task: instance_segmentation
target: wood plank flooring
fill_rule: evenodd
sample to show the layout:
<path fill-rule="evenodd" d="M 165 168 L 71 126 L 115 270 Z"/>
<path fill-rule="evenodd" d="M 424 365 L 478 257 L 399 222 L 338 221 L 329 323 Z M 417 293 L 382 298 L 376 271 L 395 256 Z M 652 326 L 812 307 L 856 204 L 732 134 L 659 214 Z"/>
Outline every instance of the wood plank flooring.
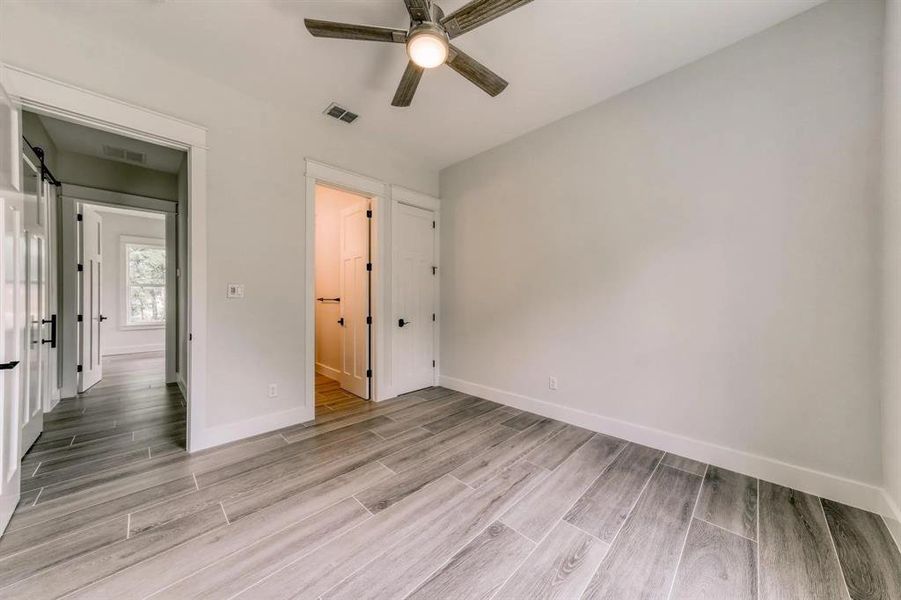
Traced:
<path fill-rule="evenodd" d="M 163 384 L 161 355 L 110 359 L 102 384 L 47 414 L 45 432 L 26 456 L 23 499 L 0 543 L 0 598 L 153 598 L 472 599 L 520 600 L 529 598 L 694 599 L 901 599 L 901 556 L 879 516 L 723 469 L 441 388 L 431 388 L 375 404 L 348 395 L 329 379 L 317 377 L 317 420 L 189 456 L 183 449 L 185 406 L 179 391 Z"/>
<path fill-rule="evenodd" d="M 332 413 L 364 406 L 367 401 L 341 388 L 339 382 L 324 375 L 317 373 L 315 375 L 315 408 L 317 417 L 323 414 Z"/>

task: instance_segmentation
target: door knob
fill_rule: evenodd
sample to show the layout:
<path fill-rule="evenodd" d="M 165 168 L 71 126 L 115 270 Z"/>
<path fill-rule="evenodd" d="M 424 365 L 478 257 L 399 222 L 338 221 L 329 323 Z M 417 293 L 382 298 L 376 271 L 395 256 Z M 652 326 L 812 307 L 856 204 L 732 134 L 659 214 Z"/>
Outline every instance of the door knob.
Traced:
<path fill-rule="evenodd" d="M 99 321 L 102 322 L 109 319 L 105 316 L 101 314 L 100 316 L 99 314 Z"/>
<path fill-rule="evenodd" d="M 398 321 L 398 325 L 399 327 L 403 327 L 406 325 L 412 323 L 409 321 L 405 321 L 404 318 L 400 318 Z"/>
<path fill-rule="evenodd" d="M 345 323 L 345 321 L 343 317 L 342 317 L 337 321 L 339 325 L 343 327 Z"/>

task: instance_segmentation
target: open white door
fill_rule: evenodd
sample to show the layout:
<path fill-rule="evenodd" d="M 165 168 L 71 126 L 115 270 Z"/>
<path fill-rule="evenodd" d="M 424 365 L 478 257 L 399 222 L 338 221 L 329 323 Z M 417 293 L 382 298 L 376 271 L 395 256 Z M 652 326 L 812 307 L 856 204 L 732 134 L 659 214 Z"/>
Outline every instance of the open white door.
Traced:
<path fill-rule="evenodd" d="M 19 455 L 24 455 L 42 432 L 45 397 L 48 392 L 47 372 L 49 367 L 49 355 L 44 336 L 45 325 L 49 323 L 47 289 L 48 285 L 47 250 L 48 218 L 46 188 L 43 181 L 40 161 L 27 146 L 23 151 L 22 170 L 25 270 L 25 311 L 24 384 L 21 396 L 21 422 L 22 434 Z"/>
<path fill-rule="evenodd" d="M 392 348 L 395 386 L 395 394 L 401 394 L 434 385 L 435 269 L 435 214 L 431 211 L 398 203 L 393 213 L 393 232 L 392 243 L 394 247 L 393 280 L 394 331 Z"/>
<path fill-rule="evenodd" d="M 5 529 L 20 498 L 20 401 L 23 385 L 22 357 L 25 331 L 25 303 L 24 226 L 20 176 L 21 155 L 18 112 L 0 86 L 0 231 L 2 235 L 0 242 L 0 392 L 0 482 L 0 534 Z"/>
<path fill-rule="evenodd" d="M 79 246 L 80 283 L 79 316 L 81 314 L 79 364 L 80 368 L 78 388 L 79 393 L 85 391 L 97 383 L 102 379 L 100 336 L 100 328 L 103 320 L 101 300 L 102 280 L 102 269 L 101 236 L 102 220 L 97 211 L 90 206 L 82 204 L 79 209 L 80 219 Z"/>
<path fill-rule="evenodd" d="M 369 325 L 366 320 L 369 315 L 370 291 L 369 269 L 370 229 L 367 203 L 343 210 L 341 214 L 340 236 L 341 258 L 340 286 L 341 308 L 342 361 L 340 386 L 344 389 L 364 399 L 369 399 Z"/>

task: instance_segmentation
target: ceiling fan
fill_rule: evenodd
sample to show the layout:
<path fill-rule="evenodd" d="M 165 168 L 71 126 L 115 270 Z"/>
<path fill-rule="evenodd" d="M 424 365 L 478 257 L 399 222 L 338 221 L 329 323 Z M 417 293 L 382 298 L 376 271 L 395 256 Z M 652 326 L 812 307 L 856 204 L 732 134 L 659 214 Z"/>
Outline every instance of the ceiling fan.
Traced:
<path fill-rule="evenodd" d="M 448 41 L 526 4 L 532 0 L 474 0 L 446 16 L 438 5 L 429 0 L 404 0 L 411 21 L 408 30 L 373 26 L 350 24 L 312 19 L 304 19 L 306 27 L 313 36 L 320 37 L 384 42 L 405 44 L 409 60 L 392 102 L 393 106 L 404 107 L 409 106 L 425 69 L 430 69 L 446 64 L 493 97 L 501 93 L 509 83 Z"/>

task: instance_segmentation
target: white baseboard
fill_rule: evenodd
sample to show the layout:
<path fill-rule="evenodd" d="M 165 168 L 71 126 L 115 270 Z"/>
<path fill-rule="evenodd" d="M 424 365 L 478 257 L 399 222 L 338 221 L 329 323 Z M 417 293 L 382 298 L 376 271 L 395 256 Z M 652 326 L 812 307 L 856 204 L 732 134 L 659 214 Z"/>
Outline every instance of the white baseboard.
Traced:
<path fill-rule="evenodd" d="M 316 362 L 315 365 L 315 369 L 316 373 L 330 378 L 335 380 L 339 380 L 341 374 L 340 370 L 331 367 L 321 363 Z"/>
<path fill-rule="evenodd" d="M 876 486 L 762 456 L 665 431 L 564 406 L 448 376 L 442 374 L 440 384 L 445 387 L 592 430 L 738 472 L 770 482 L 840 502 L 892 518 L 897 518 L 883 489 Z"/>
<path fill-rule="evenodd" d="M 262 415 L 253 419 L 206 428 L 199 432 L 198 439 L 192 438 L 191 453 L 261 434 L 313 420 L 315 416 L 313 407 L 302 406 L 281 412 Z"/>
<path fill-rule="evenodd" d="M 152 344 L 130 345 L 106 348 L 101 355 L 107 356 L 153 352 L 160 352 L 165 350 L 165 344 L 161 343 L 159 344 Z"/>

